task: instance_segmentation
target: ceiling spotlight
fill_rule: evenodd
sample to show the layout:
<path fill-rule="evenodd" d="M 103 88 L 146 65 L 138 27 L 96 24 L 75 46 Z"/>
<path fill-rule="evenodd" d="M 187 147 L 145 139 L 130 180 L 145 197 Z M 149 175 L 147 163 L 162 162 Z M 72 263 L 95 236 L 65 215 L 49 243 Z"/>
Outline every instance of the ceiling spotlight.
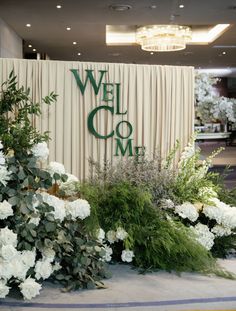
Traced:
<path fill-rule="evenodd" d="M 69 31 L 71 30 L 71 27 L 67 27 L 66 30 Z"/>
<path fill-rule="evenodd" d="M 27 46 L 30 48 L 32 48 L 32 45 L 30 44 Z"/>
<path fill-rule="evenodd" d="M 80 52 L 76 55 L 80 56 L 82 54 Z"/>
<path fill-rule="evenodd" d="M 111 5 L 108 7 L 112 10 L 117 11 L 127 11 L 133 8 L 132 7 L 131 5 L 121 4 L 113 4 L 115 5 Z"/>
<path fill-rule="evenodd" d="M 226 52 L 224 51 L 221 53 L 224 55 L 226 55 Z"/>
<path fill-rule="evenodd" d="M 150 51 L 150 55 L 153 55 L 155 53 L 151 52 Z"/>
<path fill-rule="evenodd" d="M 180 9 L 184 8 L 184 6 L 185 5 L 181 4 L 179 6 Z"/>
<path fill-rule="evenodd" d="M 57 9 L 61 9 L 63 7 L 61 5 L 57 5 L 56 7 Z"/>
<path fill-rule="evenodd" d="M 36 49 L 34 47 L 33 52 L 36 52 Z"/>
<path fill-rule="evenodd" d="M 31 24 L 27 23 L 29 24 L 26 24 L 26 27 L 31 27 Z"/>
<path fill-rule="evenodd" d="M 76 45 L 78 43 L 75 41 L 74 40 L 73 45 Z"/>

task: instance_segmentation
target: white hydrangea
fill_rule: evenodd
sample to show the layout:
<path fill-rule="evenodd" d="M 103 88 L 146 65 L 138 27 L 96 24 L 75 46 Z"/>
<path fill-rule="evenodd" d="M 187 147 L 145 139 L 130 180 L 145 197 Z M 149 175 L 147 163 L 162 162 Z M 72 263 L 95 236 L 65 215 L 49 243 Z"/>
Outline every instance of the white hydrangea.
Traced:
<path fill-rule="evenodd" d="M 40 161 L 46 161 L 49 155 L 49 150 L 47 146 L 47 143 L 46 142 L 43 142 L 35 144 L 32 148 L 32 152 L 35 157 Z"/>
<path fill-rule="evenodd" d="M 55 271 L 59 271 L 62 267 L 59 262 L 56 262 L 52 267 L 53 273 Z"/>
<path fill-rule="evenodd" d="M 175 206 L 175 208 L 174 212 L 180 216 L 181 217 L 185 219 L 187 218 L 188 219 L 193 222 L 197 220 L 199 215 L 197 210 L 195 206 L 189 202 L 186 202 L 181 205 Z"/>
<path fill-rule="evenodd" d="M 110 244 L 112 244 L 117 241 L 116 232 L 113 230 L 109 230 L 106 234 L 107 240 L 108 240 Z"/>
<path fill-rule="evenodd" d="M 50 277 L 50 276 L 53 272 L 53 270 L 52 266 L 50 262 L 50 260 L 40 260 L 36 262 L 35 269 L 35 278 L 38 280 L 42 278 L 42 279 L 46 279 Z"/>
<path fill-rule="evenodd" d="M 216 237 L 229 236 L 232 232 L 230 228 L 226 228 L 220 225 L 215 225 L 211 230 L 211 232 L 215 234 Z"/>
<path fill-rule="evenodd" d="M 21 254 L 21 260 L 26 267 L 30 267 L 29 268 L 34 266 L 36 257 L 36 251 L 34 248 L 32 251 L 26 250 L 22 251 Z"/>
<path fill-rule="evenodd" d="M 103 229 L 101 228 L 100 227 L 97 231 L 97 237 L 98 241 L 102 243 L 105 238 L 105 233 Z"/>
<path fill-rule="evenodd" d="M 8 294 L 10 289 L 11 288 L 7 286 L 5 281 L 1 280 L 0 281 L 0 298 L 5 298 Z"/>
<path fill-rule="evenodd" d="M 226 228 L 232 229 L 236 228 L 236 207 L 232 207 L 228 205 L 216 198 L 211 199 L 211 200 L 215 205 L 216 206 L 210 205 L 205 205 L 203 209 L 203 213 L 210 219 L 216 220 L 217 224 L 221 225 Z"/>
<path fill-rule="evenodd" d="M 76 220 L 77 218 L 84 219 L 90 215 L 90 210 L 91 208 L 88 202 L 88 201 L 82 199 L 78 199 L 76 200 L 71 202 L 67 202 L 66 207 L 66 213 L 71 216 L 72 220 Z"/>
<path fill-rule="evenodd" d="M 66 216 L 65 201 L 58 198 L 58 197 L 51 195 L 50 195 L 47 193 L 41 193 L 43 201 L 44 202 L 53 207 L 54 209 L 54 211 L 49 213 L 53 214 L 54 218 L 60 220 L 58 221 L 62 222 Z"/>
<path fill-rule="evenodd" d="M 12 261 L 9 263 L 9 267 L 8 267 L 12 272 L 12 276 L 20 280 L 25 280 L 28 269 L 29 271 L 29 266 L 28 266 L 24 263 L 20 254 L 18 252 L 18 256 L 14 257 Z"/>
<path fill-rule="evenodd" d="M 3 145 L 1 140 L 0 143 L 0 150 L 3 149 Z"/>
<path fill-rule="evenodd" d="M 6 261 L 10 261 L 18 254 L 16 248 L 14 246 L 10 245 L 2 245 L 2 247 L 0 249 L 0 254 L 2 258 Z"/>
<path fill-rule="evenodd" d="M 13 215 L 13 211 L 11 203 L 10 205 L 5 199 L 4 201 L 0 203 L 0 219 L 6 219 L 8 217 Z"/>
<path fill-rule="evenodd" d="M 43 259 L 44 260 L 51 262 L 53 262 L 55 258 L 55 254 L 56 254 L 54 250 L 52 248 L 44 247 L 42 251 Z"/>
<path fill-rule="evenodd" d="M 214 244 L 214 237 L 215 237 L 213 233 L 211 232 L 210 231 L 207 225 L 204 225 L 200 223 L 198 223 L 195 227 L 191 227 L 196 236 L 196 240 L 203 246 L 208 250 L 210 250 Z"/>
<path fill-rule="evenodd" d="M 112 248 L 108 247 L 110 246 L 105 245 L 103 246 L 105 247 L 101 248 L 105 250 L 105 255 L 103 257 L 104 261 L 109 262 L 111 261 L 113 252 Z"/>
<path fill-rule="evenodd" d="M 56 173 L 60 175 L 65 174 L 65 169 L 64 165 L 58 162 L 50 162 L 48 166 L 47 165 L 47 170 L 50 174 L 52 176 Z"/>
<path fill-rule="evenodd" d="M 10 279 L 11 278 L 13 274 L 11 262 L 8 262 L 4 260 L 1 257 L 0 260 L 0 279 L 2 279 L 6 281 Z"/>
<path fill-rule="evenodd" d="M 5 157 L 2 151 L 0 151 L 0 165 L 5 165 Z"/>
<path fill-rule="evenodd" d="M 17 234 L 16 234 L 11 230 L 7 228 L 9 227 L 5 227 L 5 228 L 0 229 L 0 246 L 7 245 L 11 245 L 15 247 L 17 246 Z"/>
<path fill-rule="evenodd" d="M 128 233 L 123 229 L 124 228 L 118 227 L 116 231 L 116 239 L 121 240 L 123 240 L 127 238 L 128 237 Z"/>
<path fill-rule="evenodd" d="M 122 261 L 124 262 L 128 262 L 128 263 L 132 262 L 134 255 L 133 251 L 132 251 L 128 249 L 127 250 L 123 250 L 121 256 Z"/>
<path fill-rule="evenodd" d="M 31 278 L 27 278 L 26 280 L 19 285 L 20 290 L 23 295 L 24 299 L 30 300 L 36 296 L 40 294 L 39 293 L 42 287 L 42 285 L 36 282 L 35 279 Z"/>
<path fill-rule="evenodd" d="M 7 170 L 8 169 L 4 166 L 0 166 L 0 183 L 2 183 L 5 187 L 7 184 L 7 183 L 10 179 L 11 172 Z"/>
<path fill-rule="evenodd" d="M 77 184 L 79 180 L 78 179 L 76 176 L 70 174 L 66 174 L 68 178 L 66 182 L 61 182 L 59 186 L 59 189 L 64 192 L 66 196 L 72 196 L 77 194 L 78 193 Z"/>

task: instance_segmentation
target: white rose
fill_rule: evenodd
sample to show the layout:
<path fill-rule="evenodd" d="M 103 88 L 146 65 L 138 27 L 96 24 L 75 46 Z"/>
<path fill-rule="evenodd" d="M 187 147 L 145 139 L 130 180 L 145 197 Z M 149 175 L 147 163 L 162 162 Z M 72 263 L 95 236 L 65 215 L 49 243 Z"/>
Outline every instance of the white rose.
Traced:
<path fill-rule="evenodd" d="M 0 281 L 0 298 L 5 298 L 8 294 L 10 289 L 11 288 L 7 286 L 5 281 L 1 280 Z"/>
<path fill-rule="evenodd" d="M 112 244 L 117 241 L 116 232 L 112 230 L 109 230 L 106 234 L 107 240 L 108 240 L 110 244 Z"/>
<path fill-rule="evenodd" d="M 11 203 L 10 205 L 5 199 L 4 201 L 0 203 L 0 219 L 6 219 L 8 217 L 13 215 L 13 211 Z"/>
<path fill-rule="evenodd" d="M 47 146 L 46 142 L 40 142 L 42 143 L 37 143 L 37 144 L 33 146 L 32 151 L 33 155 L 39 160 L 42 161 L 46 161 L 49 155 L 49 150 Z"/>
<path fill-rule="evenodd" d="M 11 245 L 3 245 L 1 248 L 0 253 L 2 258 L 7 261 L 11 261 L 17 254 L 17 250 Z"/>
<path fill-rule="evenodd" d="M 5 245 L 11 245 L 15 247 L 17 246 L 17 234 L 16 234 L 11 230 L 7 228 L 9 227 L 4 227 L 6 228 L 0 229 L 0 246 Z"/>
<path fill-rule="evenodd" d="M 122 253 L 121 258 L 123 262 L 128 262 L 128 263 L 132 262 L 134 255 L 133 251 L 127 250 L 123 250 Z"/>
<path fill-rule="evenodd" d="M 8 169 L 4 166 L 0 166 L 0 183 L 2 183 L 5 187 L 7 184 L 7 183 L 10 179 L 11 172 L 7 170 Z"/>
<path fill-rule="evenodd" d="M 12 276 L 20 280 L 24 280 L 26 277 L 27 271 L 29 270 L 29 266 L 25 265 L 21 257 L 21 255 L 17 255 L 19 256 L 15 256 L 13 260 L 9 263 L 9 268 L 10 268 L 12 272 Z"/>
<path fill-rule="evenodd" d="M 123 228 L 119 227 L 118 227 L 116 231 L 116 238 L 119 240 L 124 240 L 128 235 L 128 234 Z"/>
<path fill-rule="evenodd" d="M 105 245 L 103 246 L 105 247 L 101 248 L 105 250 L 105 255 L 103 256 L 103 260 L 105 260 L 107 262 L 111 261 L 112 257 L 111 256 L 113 252 L 112 248 L 108 247 L 110 246 Z"/>
<path fill-rule="evenodd" d="M 49 260 L 38 260 L 35 266 L 35 273 L 36 271 L 35 277 L 38 281 L 40 278 L 45 279 L 49 278 L 53 271 L 52 266 Z"/>
<path fill-rule="evenodd" d="M 24 282 L 19 285 L 20 290 L 24 297 L 24 299 L 26 299 L 30 300 L 36 296 L 39 295 L 39 292 L 42 287 L 42 285 L 37 283 L 33 278 L 27 278 Z"/>

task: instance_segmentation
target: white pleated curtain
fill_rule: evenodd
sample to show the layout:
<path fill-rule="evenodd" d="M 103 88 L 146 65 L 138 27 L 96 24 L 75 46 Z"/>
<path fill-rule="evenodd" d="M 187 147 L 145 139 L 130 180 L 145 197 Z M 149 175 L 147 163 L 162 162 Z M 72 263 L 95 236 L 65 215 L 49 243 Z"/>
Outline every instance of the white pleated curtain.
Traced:
<path fill-rule="evenodd" d="M 92 69 L 97 82 L 100 76 L 99 70 L 107 70 L 104 81 L 111 83 L 121 83 L 121 111 L 128 111 L 126 115 L 120 116 L 116 115 L 112 117 L 110 112 L 100 111 L 95 118 L 95 126 L 101 134 L 110 133 L 121 119 L 129 121 L 133 127 L 133 146 L 146 146 L 146 154 L 151 155 L 158 151 L 164 159 L 173 146 L 178 138 L 182 149 L 186 145 L 193 131 L 194 109 L 194 67 L 122 64 L 79 62 L 48 61 L 0 59 L 0 83 L 4 82 L 13 68 L 17 77 L 19 86 L 30 87 L 32 99 L 37 102 L 53 91 L 58 94 L 57 103 L 50 106 L 42 105 L 42 117 L 35 122 L 40 131 L 50 131 L 51 140 L 49 142 L 50 160 L 63 163 L 68 171 L 83 179 L 88 175 L 89 167 L 88 159 L 92 158 L 96 161 L 102 162 L 106 160 L 115 161 L 115 138 L 110 138 L 106 140 L 96 138 L 87 130 L 87 115 L 96 107 L 107 104 L 111 106 L 110 102 L 102 102 L 102 94 L 95 95 L 90 82 L 87 86 L 83 96 L 70 69 L 77 69 L 84 83 L 86 76 L 85 69 Z"/>

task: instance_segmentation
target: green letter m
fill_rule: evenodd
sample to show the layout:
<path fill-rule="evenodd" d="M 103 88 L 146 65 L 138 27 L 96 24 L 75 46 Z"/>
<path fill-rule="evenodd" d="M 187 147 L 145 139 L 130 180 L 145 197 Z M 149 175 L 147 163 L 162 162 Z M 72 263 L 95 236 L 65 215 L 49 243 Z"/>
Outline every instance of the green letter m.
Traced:
<path fill-rule="evenodd" d="M 120 139 L 118 138 L 116 138 L 117 145 L 116 146 L 116 151 L 115 156 L 119 156 L 119 149 L 123 157 L 124 155 L 125 157 L 125 154 L 128 150 L 128 155 L 131 156 L 133 155 L 132 150 L 132 140 L 134 139 L 128 139 L 126 145 L 126 147 L 124 148 L 122 143 Z"/>
<path fill-rule="evenodd" d="M 85 89 L 88 81 L 89 79 L 91 83 L 95 93 L 97 95 L 99 91 L 104 74 L 108 71 L 103 70 L 99 70 L 100 74 L 100 78 L 98 83 L 97 85 L 93 75 L 93 70 L 85 70 L 87 74 L 86 77 L 85 83 L 83 84 L 80 78 L 78 70 L 74 69 L 70 69 L 74 76 L 76 80 L 77 84 L 79 87 L 81 91 L 82 95 L 84 95 Z"/>

